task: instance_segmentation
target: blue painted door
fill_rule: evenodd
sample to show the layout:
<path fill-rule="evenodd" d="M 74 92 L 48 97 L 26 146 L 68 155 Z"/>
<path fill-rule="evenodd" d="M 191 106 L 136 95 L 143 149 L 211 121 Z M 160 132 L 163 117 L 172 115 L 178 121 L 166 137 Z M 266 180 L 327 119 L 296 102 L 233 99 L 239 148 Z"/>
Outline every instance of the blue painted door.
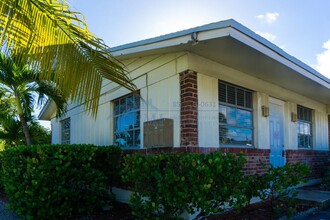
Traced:
<path fill-rule="evenodd" d="M 284 147 L 284 104 L 281 100 L 271 99 L 271 101 L 269 105 L 270 114 L 269 115 L 269 120 L 270 142 L 270 164 L 271 164 L 275 167 L 284 166 L 285 162 Z"/>

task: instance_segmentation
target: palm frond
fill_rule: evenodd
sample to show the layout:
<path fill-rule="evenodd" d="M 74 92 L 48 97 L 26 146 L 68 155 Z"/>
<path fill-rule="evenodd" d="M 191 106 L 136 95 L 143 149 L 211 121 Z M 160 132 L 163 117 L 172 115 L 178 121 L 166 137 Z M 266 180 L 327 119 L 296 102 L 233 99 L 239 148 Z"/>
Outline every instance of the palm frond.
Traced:
<path fill-rule="evenodd" d="M 64 0 L 1 0 L 0 7 L 0 51 L 8 54 L 23 53 L 22 60 L 28 60 L 33 67 L 41 72 L 41 77 L 55 82 L 66 97 L 71 97 L 72 101 L 86 102 L 86 109 L 91 108 L 92 114 L 95 116 L 97 109 L 102 79 L 104 77 L 130 90 L 135 90 L 135 87 L 122 64 L 112 56 L 108 48 L 103 41 L 92 34 L 87 28 L 85 18 L 79 13 L 70 11 L 68 3 Z M 55 67 L 55 72 L 51 71 Z"/>
<path fill-rule="evenodd" d="M 37 81 L 38 86 L 36 89 L 38 95 L 38 99 L 37 104 L 40 106 L 44 104 L 48 101 L 49 98 L 55 102 L 57 109 L 56 115 L 57 117 L 61 117 L 66 111 L 67 103 L 66 99 L 63 94 L 54 83 L 50 82 L 47 82 L 43 80 L 41 81 Z"/>
<path fill-rule="evenodd" d="M 12 142 L 16 142 L 23 139 L 23 136 L 20 121 L 11 116 L 4 114 L 0 114 L 0 139 Z"/>
<path fill-rule="evenodd" d="M 32 115 L 33 110 L 35 103 L 34 94 L 30 92 L 27 91 L 21 94 L 23 97 L 20 98 L 21 102 L 24 112 L 25 117 L 30 117 L 28 116 Z"/>

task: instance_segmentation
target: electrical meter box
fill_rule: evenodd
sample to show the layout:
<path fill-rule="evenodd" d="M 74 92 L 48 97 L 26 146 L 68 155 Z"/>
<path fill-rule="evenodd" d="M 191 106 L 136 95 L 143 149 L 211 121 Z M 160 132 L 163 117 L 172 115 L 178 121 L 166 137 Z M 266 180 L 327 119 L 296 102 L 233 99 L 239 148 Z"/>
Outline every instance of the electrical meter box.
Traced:
<path fill-rule="evenodd" d="M 163 118 L 161 119 L 160 119 L 144 122 L 143 128 L 144 132 L 144 138 L 143 143 L 144 141 L 144 147 L 148 148 L 159 147 L 173 147 L 173 119 Z"/>

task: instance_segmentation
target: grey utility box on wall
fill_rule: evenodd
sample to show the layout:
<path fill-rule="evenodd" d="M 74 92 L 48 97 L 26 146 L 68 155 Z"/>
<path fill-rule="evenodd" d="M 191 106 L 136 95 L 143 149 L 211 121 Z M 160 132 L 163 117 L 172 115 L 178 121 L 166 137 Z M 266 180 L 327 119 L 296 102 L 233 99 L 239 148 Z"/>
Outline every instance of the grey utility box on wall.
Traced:
<path fill-rule="evenodd" d="M 173 147 L 173 119 L 163 118 L 151 121 L 144 122 L 143 131 L 144 129 L 144 138 L 143 143 L 144 141 L 144 147 L 150 148 L 153 147 Z"/>

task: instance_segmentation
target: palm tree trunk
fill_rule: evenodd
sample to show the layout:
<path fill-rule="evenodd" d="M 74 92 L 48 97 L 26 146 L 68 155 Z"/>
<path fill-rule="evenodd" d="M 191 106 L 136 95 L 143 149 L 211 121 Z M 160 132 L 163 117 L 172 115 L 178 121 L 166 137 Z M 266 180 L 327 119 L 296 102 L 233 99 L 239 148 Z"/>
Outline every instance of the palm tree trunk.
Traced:
<path fill-rule="evenodd" d="M 24 135 L 26 140 L 26 144 L 29 145 L 33 144 L 32 143 L 32 142 L 30 134 L 28 127 L 27 122 L 25 119 L 24 114 L 19 114 L 20 121 L 22 125 Z"/>
<path fill-rule="evenodd" d="M 27 122 L 24 116 L 24 114 L 19 97 L 19 96 L 16 95 L 15 100 L 19 116 L 23 131 L 26 141 L 27 146 L 32 144 L 32 142 L 30 134 L 28 127 Z"/>

